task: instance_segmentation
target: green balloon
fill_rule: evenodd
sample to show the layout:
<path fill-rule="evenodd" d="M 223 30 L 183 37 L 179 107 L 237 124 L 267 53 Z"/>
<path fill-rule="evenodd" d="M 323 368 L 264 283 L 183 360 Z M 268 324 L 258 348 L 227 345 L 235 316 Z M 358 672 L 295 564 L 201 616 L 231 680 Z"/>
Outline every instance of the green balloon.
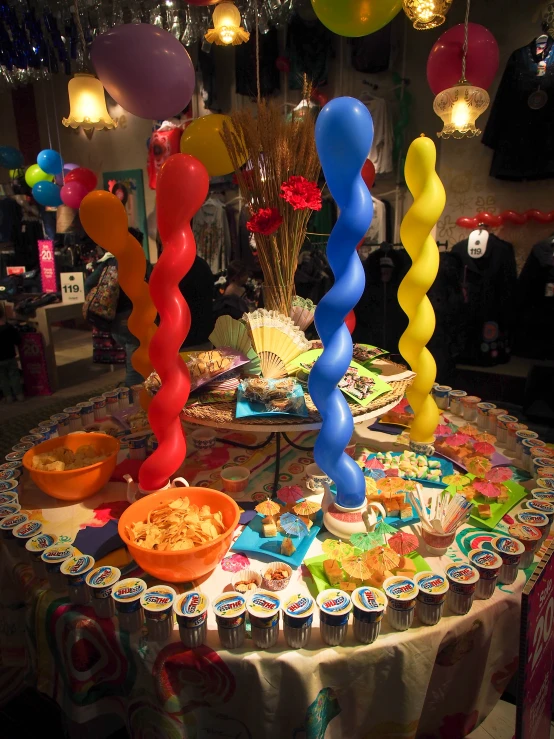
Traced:
<path fill-rule="evenodd" d="M 32 188 L 36 183 L 43 181 L 54 181 L 54 176 L 48 174 L 41 169 L 38 164 L 33 164 L 26 170 L 25 175 L 25 180 L 28 186 Z"/>
<path fill-rule="evenodd" d="M 388 24 L 398 13 L 402 8 L 402 0 L 311 0 L 313 8 L 320 21 L 331 31 L 341 36 L 350 37 L 359 37 L 371 34 Z"/>

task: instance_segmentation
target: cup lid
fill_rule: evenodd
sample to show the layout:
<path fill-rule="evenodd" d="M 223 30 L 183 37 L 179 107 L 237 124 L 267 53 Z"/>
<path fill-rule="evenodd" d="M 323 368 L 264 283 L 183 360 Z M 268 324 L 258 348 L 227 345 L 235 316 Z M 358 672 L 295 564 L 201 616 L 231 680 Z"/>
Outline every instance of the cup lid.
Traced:
<path fill-rule="evenodd" d="M 542 466 L 545 467 L 552 465 L 552 458 L 548 457 L 541 457 L 537 456 L 535 457 L 534 458 L 534 462 L 535 466 L 540 467 Z"/>
<path fill-rule="evenodd" d="M 28 515 L 18 510 L 18 511 L 13 513 L 13 514 L 3 518 L 0 523 L 0 530 L 7 531 L 11 530 L 28 520 Z M 13 506 L 4 506 L 4 509 L 15 507 Z"/>
<path fill-rule="evenodd" d="M 63 543 L 61 544 L 56 543 L 42 551 L 41 559 L 46 563 L 55 563 L 62 562 L 73 555 L 75 551 L 74 547 L 70 544 Z"/>
<path fill-rule="evenodd" d="M 5 519 L 12 516 L 20 511 L 21 507 L 16 498 L 15 502 L 11 502 L 0 505 L 0 520 Z"/>
<path fill-rule="evenodd" d="M 281 601 L 279 597 L 273 593 L 262 589 L 248 596 L 246 603 L 247 610 L 250 615 L 263 618 L 270 618 L 280 611 Z"/>
<path fill-rule="evenodd" d="M 540 530 L 534 526 L 521 523 L 515 523 L 509 526 L 509 535 L 523 542 L 528 541 L 536 541 L 540 539 L 542 535 Z"/>
<path fill-rule="evenodd" d="M 9 479 L 7 480 L 0 480 L 0 493 L 15 491 L 18 486 L 18 479 Z"/>
<path fill-rule="evenodd" d="M 401 576 L 393 576 L 386 579 L 383 584 L 384 591 L 388 598 L 392 600 L 403 601 L 409 601 L 414 599 L 417 597 L 418 591 L 416 584 L 412 579 Z"/>
<path fill-rule="evenodd" d="M 507 414 L 503 414 L 498 416 L 498 420 L 503 422 L 507 424 L 508 423 L 516 423 L 518 422 L 518 418 L 512 415 Z"/>
<path fill-rule="evenodd" d="M 478 408 L 485 411 L 488 411 L 496 408 L 496 405 L 488 402 L 481 402 L 477 404 Z"/>
<path fill-rule="evenodd" d="M 476 396 L 466 396 L 463 401 L 463 403 L 470 405 L 479 403 L 482 399 Z"/>
<path fill-rule="evenodd" d="M 140 600 L 141 606 L 147 611 L 160 613 L 172 608 L 174 601 L 177 596 L 175 589 L 167 585 L 161 584 L 150 587 L 142 593 Z"/>
<path fill-rule="evenodd" d="M 386 604 L 385 597 L 381 591 L 367 586 L 362 586 L 355 589 L 352 594 L 352 601 L 354 606 L 362 611 L 375 613 L 383 611 Z"/>
<path fill-rule="evenodd" d="M 524 553 L 525 549 L 524 545 L 518 540 L 508 536 L 501 536 L 493 539 L 491 544 L 495 550 L 501 554 L 517 555 L 521 555 Z"/>
<path fill-rule="evenodd" d="M 541 500 L 550 501 L 554 502 L 554 490 L 549 490 L 541 488 L 536 488 L 530 491 L 534 499 Z"/>
<path fill-rule="evenodd" d="M 449 386 L 443 385 L 436 385 L 435 388 L 435 390 L 443 392 L 449 392 L 453 389 Z"/>
<path fill-rule="evenodd" d="M 463 397 L 467 396 L 467 392 L 462 390 L 451 390 L 449 394 L 452 396 L 457 397 Z"/>
<path fill-rule="evenodd" d="M 0 495 L 0 507 L 7 505 L 12 505 L 10 504 L 18 505 L 18 494 L 11 492 L 2 492 Z"/>
<path fill-rule="evenodd" d="M 554 515 L 554 503 L 544 500 L 537 499 L 533 499 L 526 502 L 526 507 L 531 510 L 540 512 L 546 515 Z"/>
<path fill-rule="evenodd" d="M 326 589 L 317 595 L 317 603 L 321 611 L 329 615 L 339 616 L 350 612 L 352 605 L 350 597 L 346 592 L 338 589 Z"/>
<path fill-rule="evenodd" d="M 282 606 L 284 613 L 289 617 L 306 618 L 314 612 L 315 606 L 315 601 L 311 596 L 305 593 L 296 593 L 288 598 Z"/>
<path fill-rule="evenodd" d="M 515 514 L 515 518 L 517 522 L 541 528 L 546 526 L 550 523 L 548 517 L 545 513 L 534 510 L 524 510 Z"/>
<path fill-rule="evenodd" d="M 554 478 L 541 477 L 537 478 L 536 482 L 538 487 L 545 489 L 553 490 L 554 488 Z"/>
<path fill-rule="evenodd" d="M 466 585 L 475 584 L 480 578 L 478 571 L 473 566 L 468 563 L 459 564 L 453 563 L 446 567 L 446 575 L 449 580 Z"/>
<path fill-rule="evenodd" d="M 43 525 L 41 521 L 35 520 L 28 520 L 13 529 L 13 535 L 18 539 L 26 539 L 31 538 L 36 535 L 41 531 Z"/>
<path fill-rule="evenodd" d="M 9 462 L 12 461 L 21 461 L 25 455 L 25 451 L 21 450 L 19 451 L 12 451 L 5 455 L 5 460 Z"/>
<path fill-rule="evenodd" d="M 126 578 L 116 583 L 112 590 L 112 598 L 118 603 L 126 603 L 133 602 L 140 598 L 147 589 L 147 585 L 145 581 L 139 578 Z"/>
<path fill-rule="evenodd" d="M 240 616 L 245 613 L 246 607 L 246 602 L 244 597 L 238 592 L 231 591 L 220 594 L 213 602 L 213 609 L 216 616 L 226 618 L 234 618 Z"/>
<path fill-rule="evenodd" d="M 22 464 L 20 460 L 14 460 L 10 461 L 6 461 L 0 465 L 0 470 L 11 470 L 18 469 L 22 467 Z"/>
<path fill-rule="evenodd" d="M 63 561 L 60 570 L 62 574 L 72 577 L 82 575 L 90 571 L 95 566 L 95 560 L 92 556 L 84 554 L 76 554 Z"/>
<path fill-rule="evenodd" d="M 96 568 L 89 572 L 86 577 L 86 582 L 91 588 L 103 589 L 113 586 L 119 579 L 121 575 L 120 570 L 116 567 L 105 565 Z"/>
<path fill-rule="evenodd" d="M 28 551 L 35 553 L 41 552 L 56 543 L 58 538 L 56 535 L 42 532 L 41 533 L 33 537 L 26 542 L 25 547 Z"/>
<path fill-rule="evenodd" d="M 189 591 L 179 595 L 173 604 L 173 608 L 177 617 L 196 618 L 205 613 L 209 605 L 209 600 L 207 596 L 197 591 Z"/>
<path fill-rule="evenodd" d="M 470 563 L 478 569 L 489 570 L 497 570 L 502 566 L 503 562 L 501 557 L 497 553 L 484 549 L 478 549 L 470 552 L 468 556 Z"/>
<path fill-rule="evenodd" d="M 447 580 L 443 575 L 430 571 L 422 571 L 415 574 L 413 579 L 420 592 L 427 594 L 437 595 L 441 595 L 445 593 L 449 590 L 449 584 Z"/>

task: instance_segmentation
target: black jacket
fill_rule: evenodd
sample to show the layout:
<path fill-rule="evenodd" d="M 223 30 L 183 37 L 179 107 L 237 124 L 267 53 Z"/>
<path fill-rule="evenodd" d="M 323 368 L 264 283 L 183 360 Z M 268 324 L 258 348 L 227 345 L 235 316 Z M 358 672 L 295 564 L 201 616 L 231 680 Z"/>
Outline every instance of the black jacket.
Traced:
<path fill-rule="evenodd" d="M 520 356 L 541 359 L 554 359 L 554 343 L 549 339 L 554 322 L 554 240 L 552 237 L 536 244 L 532 249 L 518 279 L 517 292 L 517 321 L 515 341 L 515 353 Z"/>

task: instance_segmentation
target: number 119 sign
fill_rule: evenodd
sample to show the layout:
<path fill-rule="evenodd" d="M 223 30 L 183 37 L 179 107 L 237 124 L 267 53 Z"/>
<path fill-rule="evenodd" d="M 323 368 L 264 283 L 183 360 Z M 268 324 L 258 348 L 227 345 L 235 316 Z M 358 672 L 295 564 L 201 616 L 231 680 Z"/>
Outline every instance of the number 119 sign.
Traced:
<path fill-rule="evenodd" d="M 84 302 L 84 280 L 82 272 L 70 272 L 68 273 L 61 273 L 60 278 L 62 299 L 62 303 L 80 303 Z"/>

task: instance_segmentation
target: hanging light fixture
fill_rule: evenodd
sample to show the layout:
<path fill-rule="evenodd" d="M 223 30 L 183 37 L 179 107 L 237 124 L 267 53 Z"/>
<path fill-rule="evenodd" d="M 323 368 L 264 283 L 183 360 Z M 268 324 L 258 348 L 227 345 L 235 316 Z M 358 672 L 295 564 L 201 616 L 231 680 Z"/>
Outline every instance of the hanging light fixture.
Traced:
<path fill-rule="evenodd" d="M 104 88 L 101 82 L 95 75 L 85 72 L 79 72 L 68 82 L 68 90 L 70 109 L 68 117 L 62 119 L 62 124 L 67 127 L 77 128 L 81 127 L 86 131 L 109 129 L 117 128 L 117 122 L 112 119 L 107 109 Z M 87 47 L 81 23 L 78 0 L 75 0 L 74 12 L 81 42 L 83 58 L 82 64 L 84 68 L 87 55 Z"/>
<path fill-rule="evenodd" d="M 488 93 L 484 89 L 470 84 L 465 77 L 468 46 L 468 31 L 470 0 L 467 0 L 464 28 L 464 37 L 461 78 L 456 85 L 441 92 L 436 96 L 433 105 L 433 111 L 443 120 L 443 129 L 436 135 L 441 138 L 470 138 L 481 134 L 481 130 L 476 128 L 475 121 L 489 107 L 490 99 Z"/>
<path fill-rule="evenodd" d="M 412 23 L 414 28 L 418 30 L 428 30 L 442 25 L 445 21 L 447 12 L 449 10 L 453 0 L 403 0 L 403 5 L 405 13 Z"/>
<path fill-rule="evenodd" d="M 76 73 L 68 84 L 68 90 L 70 106 L 69 116 L 62 119 L 63 126 L 74 128 L 81 127 L 85 130 L 93 130 L 112 129 L 117 126 L 117 122 L 112 119 L 107 109 L 103 85 L 94 75 L 86 73 Z"/>
<path fill-rule="evenodd" d="M 209 29 L 205 35 L 206 40 L 217 45 L 238 45 L 248 41 L 250 35 L 241 25 L 241 17 L 239 11 L 232 1 L 225 0 L 214 8 L 212 19 L 214 27 L 213 29 Z"/>

